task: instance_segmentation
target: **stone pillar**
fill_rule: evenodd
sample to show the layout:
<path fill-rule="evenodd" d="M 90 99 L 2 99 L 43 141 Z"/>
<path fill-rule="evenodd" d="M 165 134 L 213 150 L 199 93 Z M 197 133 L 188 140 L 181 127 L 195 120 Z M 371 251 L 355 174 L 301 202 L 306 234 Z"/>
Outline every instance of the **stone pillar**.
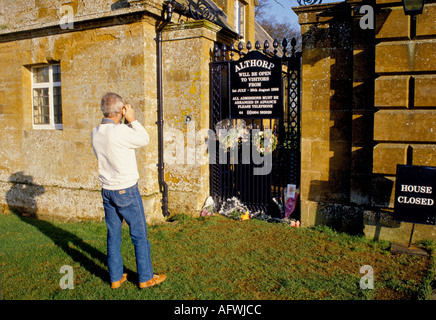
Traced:
<path fill-rule="evenodd" d="M 209 195 L 209 166 L 207 162 L 207 153 L 205 149 L 205 140 L 207 131 L 209 127 L 209 65 L 212 55 L 213 47 L 221 27 L 205 20 L 170 25 L 163 30 L 163 78 L 165 150 L 165 179 L 169 188 L 169 210 L 171 214 L 181 213 L 192 214 L 199 213 L 205 200 Z"/>
<path fill-rule="evenodd" d="M 353 22 L 350 6 L 346 3 L 335 3 L 331 4 L 299 7 L 293 9 L 299 16 L 299 22 L 301 26 L 303 42 L 302 61 L 302 89 L 301 128 L 302 146 L 301 195 L 301 215 L 303 225 L 328 224 L 340 228 L 342 224 L 342 205 L 349 205 L 350 195 L 352 128 L 353 76 L 353 47 L 352 38 Z"/>

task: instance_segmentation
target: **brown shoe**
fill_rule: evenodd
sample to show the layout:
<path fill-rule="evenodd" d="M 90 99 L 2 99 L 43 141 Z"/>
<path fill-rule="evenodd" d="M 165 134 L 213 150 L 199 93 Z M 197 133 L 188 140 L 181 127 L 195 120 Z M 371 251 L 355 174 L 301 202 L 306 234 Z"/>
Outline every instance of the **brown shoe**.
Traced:
<path fill-rule="evenodd" d="M 126 281 L 127 279 L 127 275 L 128 274 L 124 273 L 122 278 L 121 279 L 121 280 L 115 282 L 111 282 L 111 287 L 112 289 L 116 289 L 120 287 L 122 283 Z"/>
<path fill-rule="evenodd" d="M 162 282 L 166 279 L 166 275 L 162 274 L 160 275 L 154 275 L 153 278 L 145 282 L 139 283 L 139 288 L 145 288 L 153 286 L 158 284 Z"/>

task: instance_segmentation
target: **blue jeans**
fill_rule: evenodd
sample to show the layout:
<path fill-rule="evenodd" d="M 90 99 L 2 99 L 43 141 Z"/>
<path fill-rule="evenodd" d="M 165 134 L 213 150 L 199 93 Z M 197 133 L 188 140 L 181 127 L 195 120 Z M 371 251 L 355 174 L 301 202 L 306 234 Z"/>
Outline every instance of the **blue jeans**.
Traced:
<path fill-rule="evenodd" d="M 121 245 L 121 227 L 123 219 L 127 222 L 130 230 L 130 235 L 135 249 L 136 263 L 139 282 L 145 282 L 151 279 L 153 276 L 150 251 L 150 244 L 147 237 L 147 228 L 142 201 L 137 184 L 132 187 L 119 190 L 112 190 L 102 189 L 102 194 L 105 217 L 107 228 L 107 250 L 109 274 L 111 283 L 118 281 L 122 278 L 123 272 L 123 265 L 120 247 Z"/>

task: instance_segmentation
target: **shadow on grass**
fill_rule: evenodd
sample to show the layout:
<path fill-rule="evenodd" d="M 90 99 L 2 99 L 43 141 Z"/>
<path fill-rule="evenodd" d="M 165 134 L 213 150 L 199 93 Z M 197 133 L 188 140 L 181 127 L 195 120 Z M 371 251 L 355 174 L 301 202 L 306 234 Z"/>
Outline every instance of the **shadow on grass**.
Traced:
<path fill-rule="evenodd" d="M 46 191 L 43 186 L 35 184 L 31 176 L 25 175 L 21 172 L 16 172 L 9 179 L 13 186 L 6 192 L 6 199 L 10 211 L 19 217 L 24 222 L 36 228 L 42 233 L 51 239 L 57 247 L 61 249 L 76 262 L 77 262 L 90 273 L 104 281 L 109 282 L 109 275 L 107 269 L 96 263 L 95 260 L 106 266 L 107 261 L 107 255 L 90 245 L 86 243 L 83 239 L 72 233 L 56 226 L 47 220 L 37 219 L 37 203 L 35 197 L 42 194 Z M 136 273 L 130 270 L 124 270 L 132 276 L 137 277 Z M 129 277 L 131 282 L 133 277 Z"/>

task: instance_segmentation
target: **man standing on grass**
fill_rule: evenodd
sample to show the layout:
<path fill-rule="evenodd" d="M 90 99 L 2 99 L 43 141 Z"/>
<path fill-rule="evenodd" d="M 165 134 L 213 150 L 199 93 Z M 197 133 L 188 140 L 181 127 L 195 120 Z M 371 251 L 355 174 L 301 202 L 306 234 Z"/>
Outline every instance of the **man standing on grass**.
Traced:
<path fill-rule="evenodd" d="M 111 288 L 116 289 L 127 279 L 127 274 L 123 273 L 123 265 L 120 247 L 121 243 L 121 227 L 123 219 L 128 223 L 130 230 L 130 234 L 135 250 L 137 270 L 140 288 L 150 287 L 162 282 L 166 279 L 166 275 L 154 275 L 152 267 L 150 252 L 150 244 L 147 237 L 147 229 L 142 200 L 138 190 L 138 183 L 139 175 L 136 162 L 135 149 L 146 146 L 149 142 L 149 136 L 145 129 L 135 118 L 135 112 L 129 104 L 124 105 L 122 97 L 115 93 L 106 93 L 101 100 L 101 107 L 104 117 L 100 125 L 93 129 L 91 137 L 94 151 L 98 161 L 99 178 L 102 184 L 102 194 L 106 225 L 108 230 L 107 237 L 107 245 L 108 265 L 111 284 Z M 123 117 L 128 121 L 128 125 L 120 123 Z"/>

